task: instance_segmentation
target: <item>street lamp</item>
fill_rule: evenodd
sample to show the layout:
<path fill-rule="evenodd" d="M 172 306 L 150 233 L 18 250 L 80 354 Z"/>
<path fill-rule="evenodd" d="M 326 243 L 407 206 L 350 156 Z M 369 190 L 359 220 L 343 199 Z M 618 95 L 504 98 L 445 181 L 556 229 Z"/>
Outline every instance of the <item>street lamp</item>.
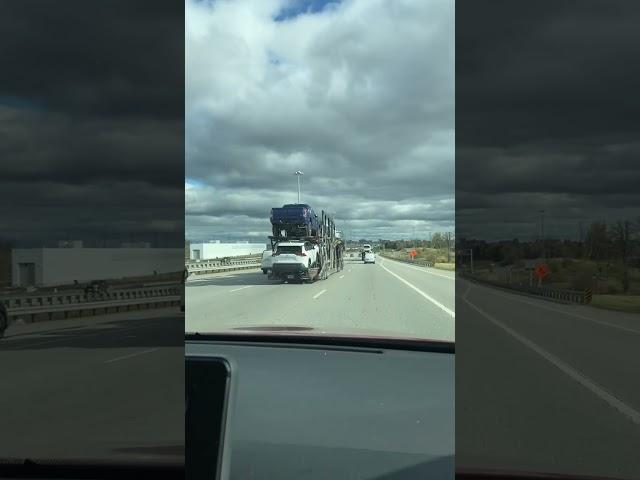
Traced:
<path fill-rule="evenodd" d="M 295 172 L 295 174 L 297 177 L 298 195 L 298 204 L 300 204 L 300 176 L 304 175 L 305 174 L 301 171 L 299 170 Z"/>

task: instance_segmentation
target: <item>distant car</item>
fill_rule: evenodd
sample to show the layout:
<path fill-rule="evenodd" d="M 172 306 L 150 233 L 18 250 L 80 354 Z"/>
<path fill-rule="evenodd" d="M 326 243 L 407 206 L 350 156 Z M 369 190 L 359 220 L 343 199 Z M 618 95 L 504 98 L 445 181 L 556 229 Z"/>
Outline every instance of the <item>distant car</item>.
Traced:
<path fill-rule="evenodd" d="M 375 254 L 372 252 L 365 252 L 364 257 L 364 263 L 371 263 L 375 264 Z"/>
<path fill-rule="evenodd" d="M 271 268 L 272 268 L 273 260 L 273 251 L 271 250 L 264 250 L 262 254 L 261 265 L 262 272 L 266 275 Z"/>
<path fill-rule="evenodd" d="M 4 333 L 8 326 L 8 313 L 6 308 L 3 302 L 0 301 L 0 339 L 4 334 Z"/>

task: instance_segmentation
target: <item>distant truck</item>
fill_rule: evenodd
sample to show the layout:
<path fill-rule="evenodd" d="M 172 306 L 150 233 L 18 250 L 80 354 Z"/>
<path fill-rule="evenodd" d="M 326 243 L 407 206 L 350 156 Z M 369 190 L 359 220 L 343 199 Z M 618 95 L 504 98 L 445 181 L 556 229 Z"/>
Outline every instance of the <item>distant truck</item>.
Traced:
<path fill-rule="evenodd" d="M 272 225 L 272 232 L 274 237 L 301 237 L 318 236 L 320 229 L 320 222 L 317 215 L 308 204 L 287 204 L 282 207 L 272 208 L 270 214 L 270 221 Z"/>
<path fill-rule="evenodd" d="M 361 253 L 361 257 L 364 262 L 366 253 L 371 252 L 372 252 L 372 248 L 371 245 L 367 244 L 364 244 L 363 246 L 363 250 Z"/>

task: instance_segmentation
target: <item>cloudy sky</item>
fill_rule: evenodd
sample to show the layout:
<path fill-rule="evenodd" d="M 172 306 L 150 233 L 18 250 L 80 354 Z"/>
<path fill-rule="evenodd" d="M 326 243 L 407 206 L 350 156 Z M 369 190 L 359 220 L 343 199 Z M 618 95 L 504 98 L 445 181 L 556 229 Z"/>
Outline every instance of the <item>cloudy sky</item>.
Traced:
<path fill-rule="evenodd" d="M 3 60 L 0 89 L 0 241 L 9 240 L 20 246 L 50 245 L 58 240 L 77 239 L 88 241 L 148 241 L 179 245 L 183 241 L 184 209 L 184 125 L 183 121 L 184 67 L 184 15 L 182 2 L 173 0 L 154 0 L 151 10 L 147 1 L 111 0 L 107 2 L 62 1 L 0 1 L 0 56 Z"/>
<path fill-rule="evenodd" d="M 335 214 L 340 227 L 352 238 L 391 238 L 414 237 L 428 238 L 429 232 L 454 230 L 454 180 L 454 79 L 455 19 L 453 2 L 446 0 L 413 1 L 353 0 L 338 2 L 270 0 L 212 1 L 186 0 L 186 148 L 186 236 L 193 240 L 224 239 L 263 241 L 270 231 L 269 208 L 297 202 L 296 170 L 302 170 L 302 201 Z"/>
<path fill-rule="evenodd" d="M 538 233 L 538 210 L 545 209 L 545 237 L 579 238 L 579 226 L 598 220 L 640 219 L 640 96 L 637 91 L 640 80 L 640 2 L 618 1 L 572 1 L 514 2 L 506 0 L 457 0 L 456 12 L 456 235 L 488 239 L 533 238 Z"/>

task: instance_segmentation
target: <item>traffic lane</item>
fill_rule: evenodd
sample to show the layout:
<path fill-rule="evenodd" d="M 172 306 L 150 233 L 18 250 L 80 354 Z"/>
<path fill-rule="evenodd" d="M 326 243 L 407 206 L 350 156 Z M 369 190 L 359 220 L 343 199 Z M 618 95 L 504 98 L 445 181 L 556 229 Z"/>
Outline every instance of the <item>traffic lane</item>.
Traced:
<path fill-rule="evenodd" d="M 187 283 L 186 294 L 185 330 L 191 332 L 221 331 L 243 327 L 274 325 L 297 325 L 310 326 L 323 325 L 316 321 L 315 312 L 308 309 L 308 303 L 319 290 L 318 285 L 332 285 L 337 275 L 330 275 L 328 279 L 309 284 L 296 282 L 286 283 L 279 280 L 262 281 L 255 275 L 267 275 L 239 271 L 236 278 L 219 281 L 214 279 L 210 283 L 193 288 L 191 283 Z"/>
<path fill-rule="evenodd" d="M 187 286 L 186 327 L 188 331 L 220 331 L 243 327 L 272 325 L 308 327 L 330 332 L 348 330 L 370 334 L 374 332 L 386 335 L 417 336 L 423 338 L 454 339 L 454 319 L 415 291 L 377 265 L 358 263 L 345 263 L 345 269 L 330 275 L 328 279 L 309 284 L 289 283 L 274 283 L 267 285 L 246 285 L 242 287 L 227 285 L 211 285 L 207 288 L 193 289 Z M 225 295 L 213 294 L 213 290 L 222 290 Z"/>
<path fill-rule="evenodd" d="M 42 321 L 30 323 L 15 321 L 10 324 L 5 333 L 5 336 L 0 343 L 0 349 L 3 342 L 9 342 L 21 338 L 29 337 L 33 339 L 40 337 L 47 338 L 48 335 L 64 330 L 72 330 L 86 328 L 97 328 L 101 326 L 108 326 L 108 324 L 119 321 L 129 321 L 170 317 L 174 317 L 182 315 L 176 307 L 167 307 L 169 308 L 152 309 L 96 315 L 74 317 L 66 319 L 60 319 L 49 321 Z"/>
<path fill-rule="evenodd" d="M 129 456 L 141 454 L 183 455 L 184 425 L 182 411 L 184 400 L 184 330 L 182 317 L 161 318 L 136 331 L 111 329 L 92 336 L 67 332 L 54 343 L 29 342 L 25 338 L 4 344 L 0 349 L 0 377 L 6 386 L 0 399 L 0 410 L 6 414 L 0 417 L 0 442 L 3 446 L 3 455 L 18 457 L 97 457 Z"/>
<path fill-rule="evenodd" d="M 550 310 L 544 302 L 477 285 L 469 285 L 468 300 L 506 325 L 584 375 L 601 390 L 612 394 L 621 402 L 635 411 L 640 412 L 640 383 L 629 380 L 637 376 L 640 365 L 640 329 L 619 328 L 617 324 L 589 321 L 579 316 L 573 316 L 570 309 Z M 638 413 L 638 422 L 640 425 L 640 413 Z"/>
<path fill-rule="evenodd" d="M 423 290 L 407 285 L 404 273 L 397 278 L 384 269 L 381 263 L 372 264 L 356 263 L 347 267 L 343 278 L 337 277 L 339 281 L 339 288 L 331 288 L 321 297 L 323 301 L 319 312 L 325 323 L 333 322 L 355 328 L 388 334 L 390 336 L 413 337 L 451 341 L 455 340 L 455 318 L 441 308 L 441 299 L 433 299 L 436 303 L 425 298 Z"/>
<path fill-rule="evenodd" d="M 640 467 L 637 451 L 640 435 L 638 427 L 546 360 L 482 316 L 459 298 L 457 309 L 456 390 L 456 464 L 462 468 L 483 468 L 525 471 L 546 471 L 587 475 L 618 476 L 622 478 L 637 478 Z"/>
<path fill-rule="evenodd" d="M 455 277 L 451 275 L 446 275 L 429 268 L 410 265 L 392 260 L 380 258 L 379 263 L 407 280 L 428 294 L 451 310 L 455 312 Z"/>
<path fill-rule="evenodd" d="M 164 311 L 160 313 L 149 312 L 145 315 L 131 316 L 124 314 L 106 318 L 96 317 L 58 323 L 57 321 L 35 323 L 11 330 L 11 334 L 0 341 L 0 352 L 9 351 L 60 348 L 95 349 L 103 348 L 112 349 L 142 348 L 152 346 L 157 347 L 180 346 L 185 339 L 178 333 L 183 327 L 184 319 L 174 308 L 173 312 Z"/>

